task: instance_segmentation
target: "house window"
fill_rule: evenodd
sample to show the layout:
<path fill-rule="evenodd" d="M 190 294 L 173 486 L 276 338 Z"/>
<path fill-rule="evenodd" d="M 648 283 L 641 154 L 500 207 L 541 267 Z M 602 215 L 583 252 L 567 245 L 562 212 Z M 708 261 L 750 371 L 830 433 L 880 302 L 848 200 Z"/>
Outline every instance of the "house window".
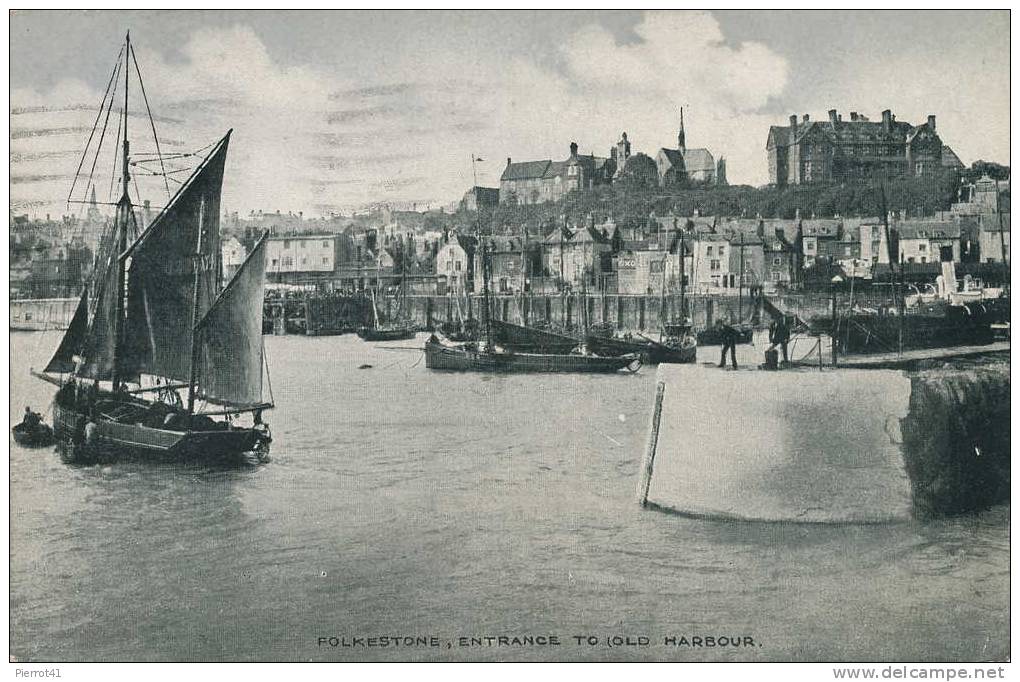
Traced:
<path fill-rule="evenodd" d="M 454 269 L 457 271 L 461 271 L 462 267 L 462 262 L 458 260 L 456 260 L 454 264 Z"/>
<path fill-rule="evenodd" d="M 710 245 L 708 245 L 706 250 L 706 254 L 709 256 L 713 255 L 713 247 Z"/>
<path fill-rule="evenodd" d="M 329 261 L 328 257 L 323 257 L 322 260 L 322 265 L 327 266 L 328 266 L 329 262 Z"/>
<path fill-rule="evenodd" d="M 918 251 L 921 252 L 925 252 L 926 250 L 926 244 L 922 243 L 918 245 Z"/>
<path fill-rule="evenodd" d="M 725 247 L 721 245 L 720 245 L 718 249 L 718 255 L 721 256 L 725 255 Z"/>
<path fill-rule="evenodd" d="M 774 257 L 772 262 L 773 266 L 781 266 L 782 264 L 782 259 L 779 257 Z"/>
<path fill-rule="evenodd" d="M 322 243 L 323 248 L 328 248 L 329 246 L 329 242 L 328 240 L 324 240 Z"/>
<path fill-rule="evenodd" d="M 808 251 L 814 251 L 815 249 L 815 244 L 812 242 L 806 242 L 805 245 L 805 250 Z"/>
<path fill-rule="evenodd" d="M 772 273 L 772 277 L 773 281 L 777 282 L 780 281 L 781 277 L 781 273 L 778 271 L 773 271 Z"/>
<path fill-rule="evenodd" d="M 275 258 L 271 260 L 271 265 L 274 266 L 274 267 L 278 265 L 278 259 L 275 259 Z"/>
<path fill-rule="evenodd" d="M 720 266 L 720 260 L 716 259 L 714 259 L 710 261 L 710 269 L 714 271 L 717 271 L 721 269 Z"/>
<path fill-rule="evenodd" d="M 922 263 L 926 263 L 927 262 L 927 258 L 923 256 L 920 258 L 920 262 Z"/>
<path fill-rule="evenodd" d="M 284 241 L 283 245 L 285 249 L 290 247 L 290 240 L 284 240 Z"/>
<path fill-rule="evenodd" d="M 851 247 L 849 246 L 845 246 L 844 249 L 844 255 L 849 256 L 851 255 Z"/>

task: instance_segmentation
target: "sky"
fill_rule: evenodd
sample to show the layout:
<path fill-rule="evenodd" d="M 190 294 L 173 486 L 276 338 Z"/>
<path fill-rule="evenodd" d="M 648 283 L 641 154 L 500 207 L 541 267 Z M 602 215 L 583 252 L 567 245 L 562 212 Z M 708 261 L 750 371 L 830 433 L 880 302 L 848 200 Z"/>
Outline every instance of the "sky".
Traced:
<path fill-rule="evenodd" d="M 74 176 L 126 33 L 129 29 L 163 153 L 196 152 L 233 128 L 223 193 L 224 208 L 231 211 L 294 211 L 317 217 L 378 204 L 421 209 L 451 204 L 474 183 L 495 187 L 509 156 L 516 161 L 567 158 L 572 140 L 585 152 L 605 156 L 625 131 L 635 151 L 654 156 L 660 147 L 676 147 L 679 106 L 684 106 L 687 147 L 705 147 L 726 161 L 730 183 L 758 185 L 768 182 L 765 146 L 769 125 L 785 125 L 793 113 L 824 120 L 829 109 L 860 112 L 876 120 L 887 107 L 902 121 L 921 123 L 935 113 L 939 135 L 968 164 L 979 159 L 1009 163 L 1009 16 L 1007 11 L 867 11 L 563 12 L 371 11 L 361 12 L 115 11 L 15 11 L 10 20 L 11 209 L 32 215 L 74 213 L 81 209 L 64 203 L 74 182 L 73 198 L 82 200 L 93 157 L 86 156 L 81 179 Z M 128 125 L 133 152 L 153 153 L 153 137 L 132 65 Z M 92 177 L 100 200 L 115 199 L 114 139 L 118 120 L 113 114 Z M 168 196 L 162 177 L 136 171 L 137 193 L 159 206 Z M 174 181 L 185 179 L 192 156 L 167 160 Z"/>

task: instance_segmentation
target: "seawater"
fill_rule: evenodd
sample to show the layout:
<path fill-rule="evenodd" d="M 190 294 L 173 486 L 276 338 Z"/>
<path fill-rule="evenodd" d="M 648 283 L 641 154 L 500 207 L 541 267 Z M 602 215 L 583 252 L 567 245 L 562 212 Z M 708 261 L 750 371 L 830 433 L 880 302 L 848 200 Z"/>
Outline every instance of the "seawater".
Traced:
<path fill-rule="evenodd" d="M 734 522 L 688 518 L 639 509 L 634 495 L 654 394 L 654 369 L 610 376 L 493 376 L 427 371 L 417 340 L 375 345 L 347 337 L 265 337 L 277 410 L 266 413 L 274 434 L 271 462 L 246 468 L 126 464 L 81 467 L 64 465 L 53 450 L 25 450 L 11 442 L 11 654 L 20 661 L 419 660 L 913 660 L 1005 660 L 1008 656 L 1008 506 L 953 520 L 866 525 Z M 29 367 L 42 367 L 59 341 L 59 333 L 11 333 L 11 420 L 17 422 L 26 404 L 44 412 L 54 388 L 28 375 Z M 708 638 L 738 638 L 741 646 L 705 646 Z M 409 645 L 381 647 L 381 637 L 414 638 Z M 728 425 L 725 405 L 718 405 L 720 426 Z M 702 361 L 718 359 L 706 348 Z"/>

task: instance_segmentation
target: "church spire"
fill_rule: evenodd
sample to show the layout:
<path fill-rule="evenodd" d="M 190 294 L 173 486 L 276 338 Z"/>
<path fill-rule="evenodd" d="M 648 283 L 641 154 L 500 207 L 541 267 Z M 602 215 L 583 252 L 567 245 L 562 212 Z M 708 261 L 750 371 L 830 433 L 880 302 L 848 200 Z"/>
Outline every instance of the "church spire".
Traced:
<path fill-rule="evenodd" d="M 680 110 L 680 124 L 678 138 L 678 147 L 681 152 L 686 151 L 685 136 L 683 113 L 683 108 L 681 105 Z"/>

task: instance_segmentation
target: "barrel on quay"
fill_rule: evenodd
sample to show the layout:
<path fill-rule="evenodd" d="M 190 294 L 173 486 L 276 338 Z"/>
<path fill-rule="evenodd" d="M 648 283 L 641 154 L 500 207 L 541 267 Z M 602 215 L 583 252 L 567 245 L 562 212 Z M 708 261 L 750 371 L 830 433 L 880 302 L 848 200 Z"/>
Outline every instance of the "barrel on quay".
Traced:
<path fill-rule="evenodd" d="M 845 369 L 729 372 L 702 366 L 663 365 L 659 369 L 654 410 L 638 491 L 640 504 L 692 516 L 762 521 L 845 523 L 888 522 L 978 510 L 1009 498 L 1009 383 L 1008 364 L 983 367 L 918 371 Z"/>

